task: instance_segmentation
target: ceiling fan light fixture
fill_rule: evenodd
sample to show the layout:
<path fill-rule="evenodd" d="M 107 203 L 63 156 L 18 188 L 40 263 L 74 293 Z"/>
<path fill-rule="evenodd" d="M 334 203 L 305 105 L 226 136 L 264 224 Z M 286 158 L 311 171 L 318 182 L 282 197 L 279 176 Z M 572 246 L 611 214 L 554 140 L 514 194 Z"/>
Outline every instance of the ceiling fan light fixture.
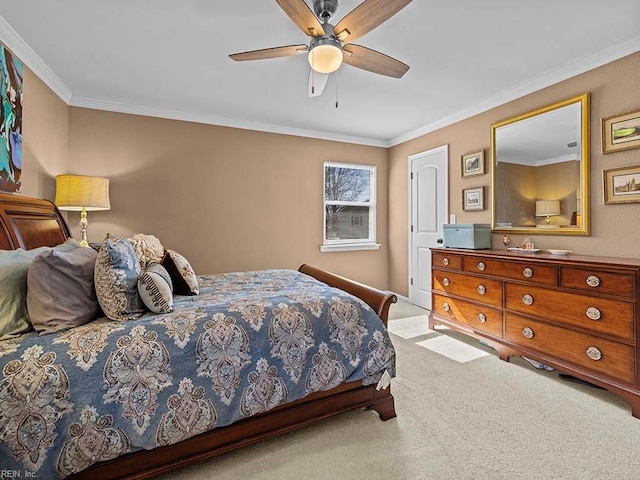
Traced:
<path fill-rule="evenodd" d="M 326 43 L 320 43 L 311 47 L 308 57 L 309 63 L 313 70 L 319 73 L 331 73 L 336 71 L 341 65 L 343 61 L 343 54 L 342 49 L 333 42 Z"/>

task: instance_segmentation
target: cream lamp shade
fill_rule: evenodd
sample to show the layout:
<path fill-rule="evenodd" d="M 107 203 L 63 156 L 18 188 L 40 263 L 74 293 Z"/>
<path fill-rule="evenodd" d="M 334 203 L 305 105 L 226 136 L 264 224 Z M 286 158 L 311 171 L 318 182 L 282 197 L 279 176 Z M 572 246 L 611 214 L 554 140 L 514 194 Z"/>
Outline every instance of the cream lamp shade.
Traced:
<path fill-rule="evenodd" d="M 536 217 L 546 217 L 546 225 L 549 225 L 550 221 L 550 216 L 555 216 L 560 215 L 560 204 L 559 200 L 536 200 Z"/>
<path fill-rule="evenodd" d="M 65 174 L 56 176 L 56 191 L 55 204 L 60 210 L 77 211 L 81 211 L 81 244 L 88 247 L 87 232 L 87 211 L 110 210 L 109 189 L 109 178 Z"/>

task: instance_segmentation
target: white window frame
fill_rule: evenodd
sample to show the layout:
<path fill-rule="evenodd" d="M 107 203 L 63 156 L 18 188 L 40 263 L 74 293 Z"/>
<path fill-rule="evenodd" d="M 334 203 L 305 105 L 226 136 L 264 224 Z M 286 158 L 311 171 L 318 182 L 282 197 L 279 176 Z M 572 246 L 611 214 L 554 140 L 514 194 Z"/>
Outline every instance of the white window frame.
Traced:
<path fill-rule="evenodd" d="M 376 243 L 376 235 L 377 227 L 376 216 L 377 206 L 376 202 L 377 196 L 377 167 L 373 165 L 356 164 L 337 162 L 330 162 L 328 161 L 323 163 L 323 183 L 322 187 L 323 207 L 323 244 L 320 248 L 321 252 L 363 250 L 378 250 L 381 245 Z M 327 201 L 325 197 L 326 173 L 327 167 L 344 168 L 365 170 L 370 172 L 370 201 L 362 202 Z M 365 206 L 369 208 L 369 235 L 367 239 L 343 239 L 339 240 L 327 239 L 326 232 L 327 234 L 327 205 Z"/>

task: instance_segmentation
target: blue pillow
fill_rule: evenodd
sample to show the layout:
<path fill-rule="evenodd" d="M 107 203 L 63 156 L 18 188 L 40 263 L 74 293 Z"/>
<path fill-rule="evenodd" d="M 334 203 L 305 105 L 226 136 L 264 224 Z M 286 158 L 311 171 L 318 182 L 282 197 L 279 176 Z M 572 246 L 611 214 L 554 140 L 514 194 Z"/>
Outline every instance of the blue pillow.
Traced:
<path fill-rule="evenodd" d="M 94 272 L 94 280 L 97 299 L 105 315 L 112 320 L 123 321 L 137 319 L 147 310 L 139 295 L 137 285 L 138 278 L 141 272 L 139 262 L 132 245 L 126 238 L 108 237 L 101 247 L 97 257 Z"/>

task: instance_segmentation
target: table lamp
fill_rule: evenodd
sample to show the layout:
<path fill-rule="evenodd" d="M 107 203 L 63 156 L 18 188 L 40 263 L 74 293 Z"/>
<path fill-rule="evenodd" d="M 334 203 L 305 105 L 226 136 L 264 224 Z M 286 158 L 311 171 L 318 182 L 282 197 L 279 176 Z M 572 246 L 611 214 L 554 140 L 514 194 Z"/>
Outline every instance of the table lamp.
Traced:
<path fill-rule="evenodd" d="M 81 211 L 81 217 L 80 223 L 81 231 L 81 246 L 88 246 L 87 231 L 88 224 L 87 217 L 87 211 L 110 210 L 109 189 L 109 178 L 65 174 L 56 176 L 56 191 L 55 204 L 60 210 L 73 211 Z"/>
<path fill-rule="evenodd" d="M 554 228 L 550 223 L 550 216 L 555 216 L 560 215 L 560 204 L 559 200 L 536 200 L 536 217 L 546 217 L 546 223 L 543 225 L 538 225 L 539 228 Z"/>

